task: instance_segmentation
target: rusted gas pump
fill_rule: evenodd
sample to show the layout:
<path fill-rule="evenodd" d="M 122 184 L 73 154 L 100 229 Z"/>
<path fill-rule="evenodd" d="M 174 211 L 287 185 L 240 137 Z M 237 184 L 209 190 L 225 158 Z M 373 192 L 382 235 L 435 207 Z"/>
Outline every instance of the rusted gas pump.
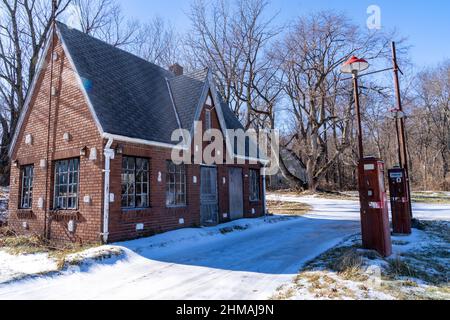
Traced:
<path fill-rule="evenodd" d="M 411 228 L 412 226 L 412 217 L 409 204 L 410 198 L 406 176 L 406 170 L 402 168 L 395 168 L 388 171 L 390 193 L 390 197 L 392 216 L 393 234 L 406 235 L 410 235 L 412 232 Z"/>
<path fill-rule="evenodd" d="M 384 167 L 384 162 L 378 158 L 368 157 L 360 161 L 359 166 L 359 186 L 361 210 L 361 219 L 363 247 L 366 249 L 375 250 L 384 257 L 389 257 L 392 253 L 392 247 L 387 197 L 385 188 Z"/>

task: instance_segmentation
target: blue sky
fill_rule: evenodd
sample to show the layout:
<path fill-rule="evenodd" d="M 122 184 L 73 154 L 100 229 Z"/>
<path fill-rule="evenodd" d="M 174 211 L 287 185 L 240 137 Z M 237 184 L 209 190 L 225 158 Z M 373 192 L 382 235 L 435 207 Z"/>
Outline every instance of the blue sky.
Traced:
<path fill-rule="evenodd" d="M 419 68 L 429 65 L 433 65 L 442 61 L 446 58 L 450 58 L 450 1 L 442 0 L 430 0 L 426 1 L 412 0 L 293 0 L 272 0 L 270 10 L 274 12 L 281 11 L 278 18 L 280 22 L 287 22 L 293 20 L 297 16 L 324 9 L 345 13 L 361 26 L 365 26 L 368 18 L 366 11 L 369 5 L 378 5 L 381 9 L 381 22 L 383 28 L 391 29 L 395 28 L 400 35 L 408 38 L 409 43 L 412 47 L 410 52 L 413 64 Z M 126 15 L 144 21 L 156 15 L 169 20 L 181 32 L 189 30 L 189 20 L 186 16 L 190 6 L 190 0 L 120 0 Z"/>

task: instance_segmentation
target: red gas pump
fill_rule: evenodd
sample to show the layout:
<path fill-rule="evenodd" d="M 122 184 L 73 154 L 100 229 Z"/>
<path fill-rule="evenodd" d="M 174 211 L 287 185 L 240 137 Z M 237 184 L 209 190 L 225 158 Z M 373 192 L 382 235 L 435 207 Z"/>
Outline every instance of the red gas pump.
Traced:
<path fill-rule="evenodd" d="M 406 235 L 410 235 L 412 232 L 411 228 L 412 224 L 411 217 L 412 217 L 409 204 L 410 197 L 407 183 L 406 174 L 406 170 L 402 168 L 395 168 L 388 171 L 390 194 L 392 217 L 393 230 L 394 234 Z"/>
<path fill-rule="evenodd" d="M 387 197 L 385 188 L 384 169 L 384 161 L 373 157 L 368 157 L 360 161 L 359 166 L 359 183 L 361 211 L 361 219 L 363 247 L 366 249 L 375 250 L 386 258 L 392 254 L 392 248 L 388 209 Z"/>

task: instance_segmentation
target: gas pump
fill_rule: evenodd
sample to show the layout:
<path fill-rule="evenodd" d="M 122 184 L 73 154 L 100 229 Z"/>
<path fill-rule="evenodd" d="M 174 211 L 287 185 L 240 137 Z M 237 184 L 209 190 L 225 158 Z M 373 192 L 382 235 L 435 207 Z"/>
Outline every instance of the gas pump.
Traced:
<path fill-rule="evenodd" d="M 387 197 L 385 188 L 384 167 L 384 161 L 373 157 L 368 157 L 360 161 L 359 166 L 359 187 L 361 207 L 361 219 L 363 247 L 367 249 L 375 250 L 386 258 L 392 254 L 392 248 Z"/>
<path fill-rule="evenodd" d="M 410 235 L 412 231 L 411 228 L 411 215 L 409 203 L 410 197 L 407 183 L 406 174 L 406 170 L 402 168 L 395 168 L 388 171 L 390 194 L 392 217 L 393 230 L 394 234 L 406 235 Z"/>

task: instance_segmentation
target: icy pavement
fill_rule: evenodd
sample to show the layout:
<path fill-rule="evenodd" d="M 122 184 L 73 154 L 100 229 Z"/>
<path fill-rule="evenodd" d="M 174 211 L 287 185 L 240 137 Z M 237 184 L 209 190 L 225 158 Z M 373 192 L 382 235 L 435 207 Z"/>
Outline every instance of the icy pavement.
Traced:
<path fill-rule="evenodd" d="M 304 263 L 339 243 L 344 238 L 358 231 L 358 223 L 351 221 L 338 221 L 303 218 L 287 218 L 273 217 L 266 222 L 262 219 L 242 220 L 212 228 L 180 230 L 149 238 L 117 244 L 124 252 L 123 256 L 104 261 L 70 268 L 56 275 L 35 277 L 0 285 L 0 299 L 195 299 L 268 299 L 282 283 L 289 283 Z M 222 234 L 224 228 L 232 228 L 237 226 L 238 231 Z"/>

